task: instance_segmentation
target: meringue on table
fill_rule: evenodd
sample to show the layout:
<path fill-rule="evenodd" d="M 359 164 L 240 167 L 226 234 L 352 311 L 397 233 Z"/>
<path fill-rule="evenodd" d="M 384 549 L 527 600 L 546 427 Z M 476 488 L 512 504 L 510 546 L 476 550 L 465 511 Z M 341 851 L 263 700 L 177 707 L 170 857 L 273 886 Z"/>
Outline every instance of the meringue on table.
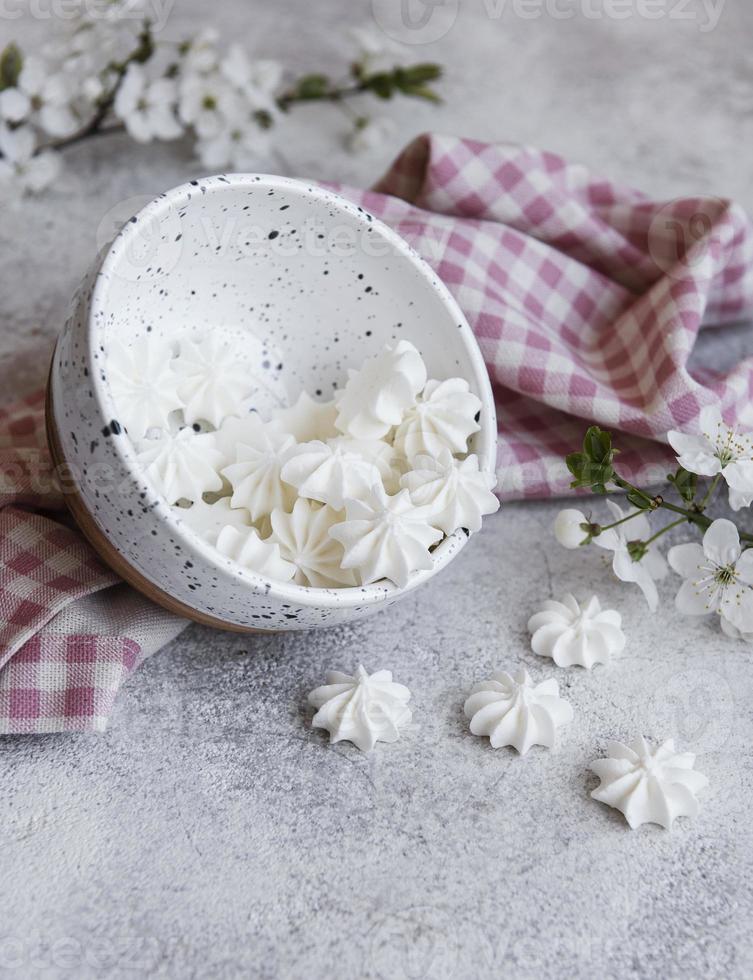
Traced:
<path fill-rule="evenodd" d="M 655 748 L 642 736 L 627 745 L 617 742 L 607 743 L 607 758 L 596 760 L 589 768 L 600 778 L 600 785 L 591 793 L 591 797 L 621 811 L 632 829 L 650 821 L 671 830 L 673 821 L 680 816 L 694 817 L 698 811 L 697 793 L 708 785 L 708 777 L 694 770 L 695 756 L 691 753 L 676 753 L 673 739 L 667 740 Z"/>
<path fill-rule="evenodd" d="M 512 746 L 523 756 L 534 744 L 550 747 L 554 746 L 556 729 L 572 721 L 573 713 L 570 703 L 559 697 L 559 688 L 556 680 L 548 679 L 535 686 L 527 671 L 522 667 L 514 675 L 504 672 L 496 672 L 490 679 L 475 686 L 464 705 L 465 716 L 470 720 L 470 731 L 475 735 L 488 737 L 493 748 Z"/>
<path fill-rule="evenodd" d="M 528 630 L 532 634 L 531 645 L 534 652 L 541 656 L 551 657 L 559 667 L 578 665 L 590 669 L 597 663 L 607 663 L 624 649 L 626 639 L 621 627 L 621 614 L 615 610 L 602 610 L 599 600 L 594 594 L 582 608 L 573 595 L 568 592 L 561 601 L 547 600 L 541 611 L 533 615 L 528 622 Z"/>
<path fill-rule="evenodd" d="M 363 752 L 372 750 L 377 741 L 393 742 L 398 740 L 401 728 L 410 722 L 412 713 L 408 705 L 411 693 L 406 686 L 393 682 L 390 670 L 380 670 L 371 675 L 360 664 L 353 676 L 333 670 L 326 674 L 326 684 L 313 690 L 308 696 L 309 704 L 318 709 L 312 720 L 312 726 L 326 729 L 330 734 L 330 744 L 347 739 Z"/>

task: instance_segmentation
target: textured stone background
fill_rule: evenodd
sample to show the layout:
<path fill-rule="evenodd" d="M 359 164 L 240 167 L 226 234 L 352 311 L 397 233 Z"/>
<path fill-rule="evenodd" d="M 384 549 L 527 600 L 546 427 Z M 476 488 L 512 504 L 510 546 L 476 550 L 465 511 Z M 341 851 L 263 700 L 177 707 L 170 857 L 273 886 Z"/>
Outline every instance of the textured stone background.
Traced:
<path fill-rule="evenodd" d="M 246 639 L 194 627 L 140 670 L 124 690 L 107 735 L 4 739 L 0 750 L 0 977 L 381 977 L 386 978 L 747 977 L 751 974 L 753 733 L 751 649 L 727 642 L 711 623 L 695 627 L 674 614 L 670 580 L 662 587 L 663 611 L 650 617 L 638 593 L 609 579 L 598 553 L 574 556 L 552 544 L 553 505 L 507 505 L 440 579 L 373 621 L 322 633 Z M 450 16 L 443 37 L 415 47 L 417 57 L 440 59 L 448 68 L 444 107 L 394 106 L 398 129 L 393 145 L 365 160 L 334 151 L 343 123 L 335 112 L 299 112 L 271 169 L 370 183 L 405 140 L 425 129 L 541 144 L 662 197 L 701 191 L 734 197 L 753 210 L 749 157 L 753 142 L 752 7 L 743 0 L 654 4 L 655 21 L 639 15 L 639 1 L 616 6 L 626 18 L 607 17 L 601 0 L 561 0 L 548 10 L 575 9 L 573 19 L 523 18 L 512 1 L 465 0 L 451 25 L 454 4 L 448 0 L 436 16 Z M 150 196 L 198 173 L 180 147 L 141 147 L 112 139 L 70 152 L 66 177 L 48 197 L 0 213 L 0 389 L 8 396 L 40 384 L 69 295 L 94 253 L 98 229 L 119 201 Z M 588 764 L 612 737 L 628 739 L 640 733 L 657 739 L 673 734 L 711 780 L 699 818 L 668 833 L 654 826 L 630 833 L 619 814 L 589 800 Z M 340 59 L 342 28 L 370 19 L 367 2 L 176 2 L 164 34 L 180 38 L 211 16 L 225 34 L 311 69 Z M 467 688 L 493 667 L 524 663 L 537 679 L 555 672 L 577 714 L 554 751 L 534 750 L 524 759 L 470 737 L 460 711 Z M 346 744 L 332 749 L 309 726 L 304 697 L 330 667 L 352 668 L 359 662 L 390 669 L 415 692 L 415 724 L 400 742 L 365 757 Z M 623 611 L 630 645 L 618 664 L 589 673 L 550 668 L 528 651 L 525 620 L 541 600 L 568 588 L 585 597 L 594 589 Z M 28 16 L 0 20 L 0 39 L 41 40 L 55 22 Z M 729 360 L 752 346 L 741 327 L 716 340 L 712 356 Z"/>

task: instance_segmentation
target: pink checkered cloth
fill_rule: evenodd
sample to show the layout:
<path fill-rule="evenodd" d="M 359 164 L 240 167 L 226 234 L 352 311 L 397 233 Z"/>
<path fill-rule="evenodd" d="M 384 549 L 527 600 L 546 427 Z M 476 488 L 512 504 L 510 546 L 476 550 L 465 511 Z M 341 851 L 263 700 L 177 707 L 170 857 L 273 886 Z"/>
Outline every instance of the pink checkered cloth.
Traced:
<path fill-rule="evenodd" d="M 701 326 L 731 323 L 753 316 L 753 228 L 740 207 L 715 199 L 688 199 L 659 204 L 547 152 L 429 135 L 412 142 L 373 191 L 336 188 L 391 225 L 427 259 L 454 294 L 476 333 L 493 383 L 499 421 L 499 491 L 502 498 L 543 497 L 567 492 L 570 479 L 562 458 L 578 446 L 589 421 L 619 432 L 621 471 L 649 485 L 663 477 L 671 460 L 663 438 L 670 428 L 693 430 L 704 405 L 719 405 L 727 418 L 753 428 L 753 359 L 738 359 L 726 373 L 690 359 Z M 55 487 L 44 440 L 42 398 L 37 396 L 0 414 L 0 733 L 102 730 L 119 688 L 132 669 L 186 625 L 116 581 L 75 531 L 37 511 L 61 511 L 63 501 Z"/>
<path fill-rule="evenodd" d="M 126 586 L 98 560 L 80 534 L 65 524 L 65 503 L 54 478 L 44 430 L 44 395 L 39 393 L 0 412 L 0 734 L 104 730 L 120 684 L 143 659 L 177 635 L 187 622 L 168 614 Z"/>
<path fill-rule="evenodd" d="M 726 373 L 689 361 L 701 326 L 729 324 L 753 316 L 753 227 L 740 206 L 710 197 L 654 202 L 632 189 L 598 177 L 556 155 L 529 148 L 432 135 L 420 137 L 408 146 L 373 192 L 337 189 L 397 230 L 430 263 L 455 296 L 477 336 L 493 383 L 499 424 L 498 465 L 500 496 L 505 499 L 565 494 L 571 479 L 562 459 L 578 447 L 589 421 L 620 432 L 620 471 L 629 478 L 651 485 L 663 479 L 672 460 L 663 438 L 671 428 L 693 430 L 704 405 L 719 405 L 727 419 L 753 427 L 753 358 L 741 359 Z"/>

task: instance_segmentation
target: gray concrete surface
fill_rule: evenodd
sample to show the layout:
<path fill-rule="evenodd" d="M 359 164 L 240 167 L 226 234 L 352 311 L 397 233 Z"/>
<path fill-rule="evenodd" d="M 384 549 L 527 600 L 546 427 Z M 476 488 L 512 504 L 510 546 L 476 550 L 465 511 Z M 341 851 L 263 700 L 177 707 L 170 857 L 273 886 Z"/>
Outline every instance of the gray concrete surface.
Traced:
<path fill-rule="evenodd" d="M 324 978 L 750 977 L 753 894 L 751 649 L 727 642 L 711 624 L 695 626 L 673 612 L 671 580 L 662 585 L 663 611 L 650 617 L 638 593 L 608 578 L 600 554 L 572 555 L 553 544 L 550 525 L 558 504 L 506 505 L 445 574 L 406 602 L 365 623 L 318 634 L 242 638 L 193 627 L 141 669 L 124 690 L 107 735 L 6 738 L 0 746 L 0 977 L 257 977 Z M 753 211 L 749 157 L 753 142 L 752 8 L 740 0 L 728 0 L 713 31 L 700 3 L 653 5 L 666 16 L 652 21 L 633 12 L 624 20 L 592 16 L 601 4 L 574 3 L 577 17 L 526 19 L 490 0 L 467 0 L 444 37 L 415 50 L 449 66 L 443 108 L 395 106 L 398 132 L 393 145 L 365 160 L 331 151 L 342 124 L 336 114 L 300 113 L 276 166 L 293 173 L 370 183 L 401 143 L 427 127 L 481 137 L 537 142 L 664 197 L 699 191 L 734 196 Z M 0 214 L 0 390 L 9 395 L 38 385 L 69 296 L 94 251 L 97 226 L 121 200 L 155 193 L 198 173 L 180 147 L 137 148 L 115 138 L 70 152 L 68 174 L 55 194 Z M 585 768 L 610 739 L 637 735 L 674 736 L 711 780 L 699 817 L 668 834 L 655 826 L 630 833 L 619 815 L 588 799 L 595 782 Z M 577 713 L 554 751 L 534 750 L 523 759 L 469 736 L 460 710 L 468 687 L 493 667 L 523 663 L 539 678 L 555 672 Z M 415 724 L 400 742 L 365 757 L 345 743 L 333 749 L 309 726 L 304 694 L 331 668 L 359 663 L 390 669 L 415 692 Z M 174 4 L 165 31 L 180 37 L 211 15 L 224 33 L 312 68 L 340 52 L 340 28 L 366 20 L 369 4 L 226 2 L 210 7 L 193 0 Z M 529 652 L 524 622 L 540 600 L 568 588 L 587 596 L 593 589 L 623 612 L 630 643 L 620 662 L 593 672 L 555 670 Z M 0 23 L 0 38 L 42 39 L 50 22 L 28 17 Z M 721 360 L 751 348 L 743 328 L 711 350 Z"/>

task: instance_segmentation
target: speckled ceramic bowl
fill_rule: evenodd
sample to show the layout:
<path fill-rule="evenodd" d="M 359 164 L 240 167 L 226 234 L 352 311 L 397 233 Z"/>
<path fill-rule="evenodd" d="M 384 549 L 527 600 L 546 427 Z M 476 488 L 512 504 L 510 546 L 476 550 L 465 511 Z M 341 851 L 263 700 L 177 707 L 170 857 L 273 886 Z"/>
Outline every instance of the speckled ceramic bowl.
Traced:
<path fill-rule="evenodd" d="M 220 555 L 184 524 L 139 470 L 131 442 L 118 420 L 106 374 L 108 343 L 116 336 L 126 343 L 149 332 L 174 341 L 186 333 L 224 331 L 243 336 L 246 361 L 258 393 L 257 406 L 262 413 L 297 396 L 302 388 L 328 399 L 347 373 L 387 342 L 407 338 L 421 350 L 431 377 L 463 376 L 482 401 L 481 426 L 470 447 L 486 470 L 493 470 L 496 426 L 490 383 L 475 339 L 458 306 L 434 273 L 398 235 L 363 211 L 333 193 L 300 181 L 265 175 L 229 175 L 190 182 L 158 197 L 124 226 L 80 289 L 53 358 L 48 401 L 50 440 L 56 461 L 66 463 L 72 476 L 71 510 L 98 551 L 125 579 L 168 608 L 207 624 L 242 630 L 275 630 L 324 626 L 362 617 L 394 602 L 444 568 L 463 547 L 467 537 L 461 530 L 445 539 L 435 551 L 433 569 L 416 573 L 403 590 L 388 584 L 329 590 L 272 582 Z"/>

